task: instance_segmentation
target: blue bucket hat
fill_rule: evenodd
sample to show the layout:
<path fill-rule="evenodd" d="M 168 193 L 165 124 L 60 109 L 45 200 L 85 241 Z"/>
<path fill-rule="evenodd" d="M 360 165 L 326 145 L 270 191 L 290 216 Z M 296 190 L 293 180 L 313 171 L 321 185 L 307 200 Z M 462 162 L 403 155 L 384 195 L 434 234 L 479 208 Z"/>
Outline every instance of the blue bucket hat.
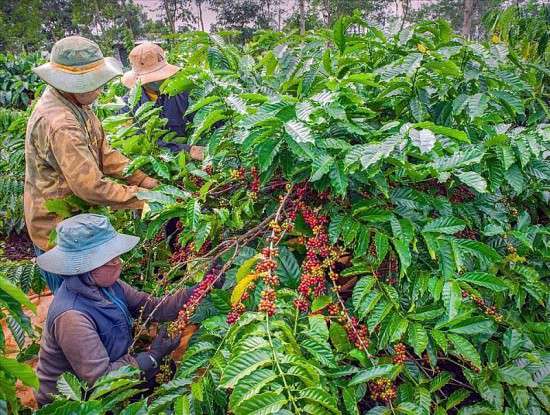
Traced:
<path fill-rule="evenodd" d="M 73 275 L 86 273 L 100 267 L 114 258 L 134 248 L 139 241 L 139 237 L 123 234 L 116 232 L 106 216 L 92 214 L 80 214 L 60 222 L 57 226 L 57 243 L 56 247 L 37 257 L 37 263 L 44 271 L 62 275 Z"/>

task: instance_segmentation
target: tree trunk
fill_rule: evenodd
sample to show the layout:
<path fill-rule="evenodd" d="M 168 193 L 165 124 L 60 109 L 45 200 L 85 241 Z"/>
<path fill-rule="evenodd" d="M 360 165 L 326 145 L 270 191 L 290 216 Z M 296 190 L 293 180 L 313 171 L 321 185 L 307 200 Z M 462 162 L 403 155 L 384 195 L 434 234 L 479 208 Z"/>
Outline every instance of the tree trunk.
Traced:
<path fill-rule="evenodd" d="M 304 35 L 305 33 L 305 18 L 306 20 L 305 12 L 305 0 L 299 0 L 299 11 L 300 35 Z"/>
<path fill-rule="evenodd" d="M 462 23 L 462 35 L 466 38 L 470 38 L 471 30 L 472 19 L 473 9 L 473 0 L 464 0 L 463 25 Z"/>
<path fill-rule="evenodd" d="M 171 0 L 163 0 L 163 5 L 166 16 L 167 21 L 172 33 L 176 33 L 175 24 L 175 9 L 173 12 L 171 9 Z"/>
<path fill-rule="evenodd" d="M 199 14 L 199 18 L 201 30 L 202 31 L 204 32 L 204 24 L 202 8 L 202 0 L 197 0 Z"/>
<path fill-rule="evenodd" d="M 332 14 L 331 5 L 329 0 L 323 0 L 323 3 L 326 15 L 326 22 L 328 27 L 332 26 Z"/>

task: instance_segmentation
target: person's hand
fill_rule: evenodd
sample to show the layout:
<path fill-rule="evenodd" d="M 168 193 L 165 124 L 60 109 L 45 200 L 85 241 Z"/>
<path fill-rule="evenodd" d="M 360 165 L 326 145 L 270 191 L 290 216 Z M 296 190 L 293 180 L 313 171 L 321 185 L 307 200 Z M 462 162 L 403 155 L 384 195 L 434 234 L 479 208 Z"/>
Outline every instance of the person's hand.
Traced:
<path fill-rule="evenodd" d="M 152 189 L 158 186 L 159 184 L 159 183 L 156 179 L 149 177 L 147 177 L 141 182 L 140 187 L 142 187 L 148 189 Z"/>
<path fill-rule="evenodd" d="M 202 161 L 204 158 L 204 147 L 198 146 L 191 146 L 189 155 L 190 153 L 191 158 L 197 160 Z"/>
<path fill-rule="evenodd" d="M 153 341 L 150 348 L 150 353 L 158 362 L 165 356 L 169 354 L 178 347 L 179 343 L 180 343 L 181 333 L 174 337 L 169 336 L 165 327 L 161 327 L 157 335 Z"/>

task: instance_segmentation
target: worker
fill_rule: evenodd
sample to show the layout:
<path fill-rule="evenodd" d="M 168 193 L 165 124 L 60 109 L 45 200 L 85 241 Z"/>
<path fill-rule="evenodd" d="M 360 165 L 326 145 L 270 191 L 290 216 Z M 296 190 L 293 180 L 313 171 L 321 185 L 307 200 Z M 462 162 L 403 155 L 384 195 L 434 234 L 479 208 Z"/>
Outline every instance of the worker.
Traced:
<path fill-rule="evenodd" d="M 148 350 L 134 355 L 128 352 L 132 342 L 132 318 L 146 316 L 153 321 L 170 321 L 176 319 L 179 311 L 192 294 L 194 288 L 180 290 L 161 299 L 139 291 L 119 279 L 121 272 L 121 260 L 119 256 L 131 250 L 139 241 L 139 237 L 117 233 L 105 216 L 93 214 L 80 214 L 63 221 L 57 225 L 57 246 L 36 258 L 39 266 L 49 272 L 63 275 L 63 281 L 49 308 L 42 337 L 37 370 L 40 386 L 36 396 L 38 404 L 42 406 L 52 401 L 52 394 L 57 394 L 56 381 L 65 372 L 70 372 L 90 385 L 101 376 L 122 366 L 130 365 L 141 369 L 147 381 L 153 382 L 163 358 L 169 355 L 180 343 L 179 335 L 172 337 L 165 330 L 161 329 Z"/>
<path fill-rule="evenodd" d="M 135 110 L 147 102 L 154 101 L 156 106 L 161 108 L 161 116 L 167 120 L 166 127 L 178 136 L 185 136 L 187 125 L 191 120 L 191 116 L 186 114 L 189 104 L 187 91 L 182 92 L 174 96 L 165 95 L 160 92 L 160 86 L 163 81 L 173 76 L 181 69 L 177 66 L 170 64 L 166 61 L 164 49 L 152 42 L 145 42 L 133 48 L 129 55 L 129 59 L 132 69 L 124 74 L 121 82 L 130 89 L 140 87 L 140 100 L 134 109 L 126 108 L 126 110 Z M 158 145 L 173 152 L 188 151 L 192 159 L 203 160 L 204 156 L 204 147 L 169 142 L 159 139 Z"/>
<path fill-rule="evenodd" d="M 24 196 L 24 209 L 26 225 L 37 256 L 51 248 L 50 237 L 56 224 L 62 220 L 57 214 L 49 211 L 47 204 L 51 199 L 63 199 L 73 194 L 91 205 L 106 206 L 116 209 L 142 209 L 145 203 L 136 197 L 139 190 L 155 188 L 159 183 L 139 170 L 126 177 L 124 172 L 130 161 L 108 144 L 101 123 L 90 107 L 100 94 L 102 86 L 122 73 L 121 65 L 113 58 L 104 56 L 96 43 L 79 36 L 71 36 L 60 40 L 54 44 L 49 62 L 32 70 L 49 85 L 37 103 L 29 119 L 26 132 L 25 151 L 26 166 Z M 41 270 L 50 290 L 55 293 L 62 281 L 61 276 Z M 108 178 L 119 179 L 125 183 L 114 182 Z"/>

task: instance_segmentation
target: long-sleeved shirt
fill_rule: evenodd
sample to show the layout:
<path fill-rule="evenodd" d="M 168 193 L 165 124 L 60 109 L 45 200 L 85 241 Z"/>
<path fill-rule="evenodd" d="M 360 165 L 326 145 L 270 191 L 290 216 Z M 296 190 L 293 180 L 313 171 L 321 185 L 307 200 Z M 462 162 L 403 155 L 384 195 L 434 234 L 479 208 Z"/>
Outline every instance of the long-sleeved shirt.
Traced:
<path fill-rule="evenodd" d="M 140 185 L 147 176 L 140 170 L 128 177 L 124 177 L 124 171 L 130 161 L 119 152 L 110 147 L 107 141 L 100 121 L 90 108 L 77 106 L 65 98 L 54 88 L 48 87 L 34 109 L 27 126 L 25 146 L 26 167 L 24 197 L 24 207 L 27 229 L 34 244 L 44 250 L 51 248 L 48 244 L 49 234 L 62 219 L 57 214 L 47 211 L 46 201 L 53 199 L 62 199 L 71 195 L 75 195 L 92 205 L 105 205 L 116 209 L 129 208 L 141 208 L 144 203 L 135 197 Z M 118 183 L 108 178 L 124 179 L 128 185 Z"/>
<path fill-rule="evenodd" d="M 37 400 L 40 406 L 51 401 L 50 395 L 57 393 L 56 383 L 60 375 L 66 372 L 72 372 L 79 378 L 91 385 L 101 376 L 120 367 L 128 365 L 137 366 L 136 360 L 128 353 L 124 355 L 115 361 L 111 361 L 108 353 L 100 338 L 97 327 L 92 319 L 83 312 L 70 309 L 57 316 L 51 325 L 45 325 L 43 333 L 37 371 L 40 382 L 40 388 L 37 394 Z M 124 282 L 120 281 L 130 314 L 134 317 L 141 315 L 149 317 L 154 321 L 168 321 L 176 319 L 179 311 L 188 298 L 192 290 L 182 290 L 165 298 L 159 306 L 161 299 L 139 291 Z M 90 290 L 96 290 L 91 295 L 96 295 L 97 287 L 90 287 Z"/>

